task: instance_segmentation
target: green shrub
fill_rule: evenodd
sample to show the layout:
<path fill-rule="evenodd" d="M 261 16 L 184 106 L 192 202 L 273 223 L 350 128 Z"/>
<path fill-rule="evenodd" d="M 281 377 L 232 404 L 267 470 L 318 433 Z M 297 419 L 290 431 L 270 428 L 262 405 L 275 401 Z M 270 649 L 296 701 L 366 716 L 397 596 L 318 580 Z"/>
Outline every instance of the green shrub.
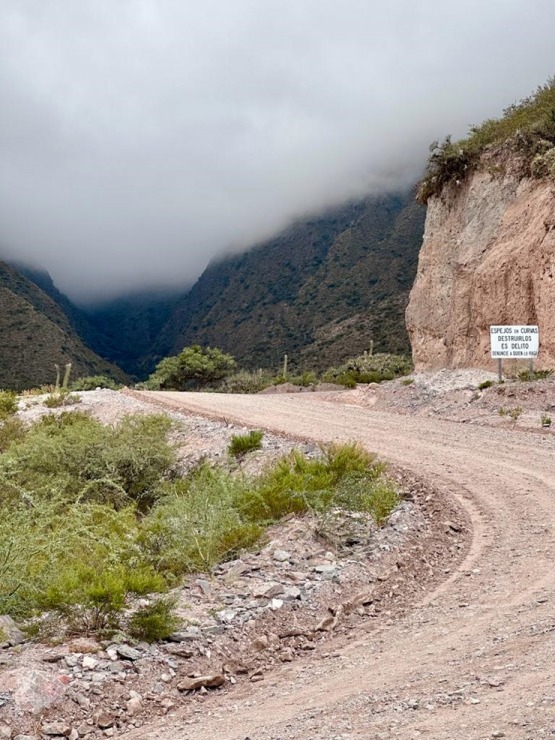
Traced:
<path fill-rule="evenodd" d="M 87 376 L 76 379 L 70 386 L 70 391 L 92 391 L 98 388 L 117 390 L 122 386 L 109 377 L 101 375 L 96 375 L 94 376 Z"/>
<path fill-rule="evenodd" d="M 264 435 L 262 431 L 258 430 L 252 430 L 246 434 L 240 435 L 232 435 L 228 450 L 229 454 L 239 459 L 249 452 L 260 449 L 262 445 L 262 440 Z"/>
<path fill-rule="evenodd" d="M 146 572 L 150 579 L 148 586 L 162 587 L 162 581 L 143 560 L 137 542 L 139 527 L 135 512 L 132 506 L 118 512 L 109 506 L 93 503 L 70 505 L 62 494 L 51 490 L 48 499 L 41 492 L 18 487 L 13 488 L 9 497 L 4 497 L 0 511 L 0 612 L 20 616 L 28 616 L 38 609 L 56 609 L 67 616 L 74 606 L 76 620 L 81 606 L 85 609 L 83 620 L 92 619 L 87 610 L 101 607 L 100 601 L 95 605 L 92 600 L 96 598 L 94 588 L 110 590 L 116 581 L 132 591 L 143 591 L 140 574 Z M 121 589 L 119 585 L 112 597 L 106 594 L 102 615 L 110 613 Z M 92 578 L 106 573 L 106 582 Z M 0 487 L 5 494 L 6 486 L 0 478 Z"/>
<path fill-rule="evenodd" d="M 488 388 L 494 385 L 494 382 L 491 380 L 487 380 L 482 382 L 478 385 L 478 390 L 483 390 Z"/>
<path fill-rule="evenodd" d="M 108 503 L 121 507 L 130 501 L 136 501 L 142 510 L 148 509 L 157 497 L 157 488 L 160 480 L 174 474 L 175 452 L 167 441 L 167 434 L 173 423 L 164 415 L 138 415 L 126 417 L 114 427 L 106 427 L 85 414 L 77 412 L 63 412 L 60 416 L 49 415 L 44 417 L 18 442 L 14 442 L 0 459 L 0 476 L 13 483 L 28 488 L 47 491 L 51 488 L 61 492 L 71 501 L 94 501 Z"/>
<path fill-rule="evenodd" d="M 212 383 L 220 382 L 234 371 L 236 364 L 234 358 L 230 355 L 217 348 L 205 347 L 194 345 L 183 349 L 179 355 L 165 358 L 159 362 L 154 372 L 145 383 L 145 387 L 155 390 L 174 390 L 181 391 L 189 389 L 200 389 Z"/>
<path fill-rule="evenodd" d="M 266 524 L 277 520 L 290 513 L 301 513 L 311 510 L 322 510 L 336 503 L 337 489 L 341 481 L 355 475 L 361 476 L 359 480 L 372 483 L 380 478 L 385 470 L 384 464 L 376 462 L 375 457 L 356 444 L 328 446 L 321 458 L 310 460 L 296 451 L 283 458 L 269 471 L 261 476 L 257 482 L 243 490 L 238 501 L 239 508 L 245 517 L 253 521 Z"/>
<path fill-rule="evenodd" d="M 544 413 L 542 413 L 540 418 L 540 422 L 542 427 L 547 428 L 551 426 L 552 421 L 550 416 Z"/>
<path fill-rule="evenodd" d="M 151 563 L 157 570 L 175 575 L 209 569 L 218 562 L 236 555 L 243 549 L 251 547 L 258 541 L 264 529 L 255 522 L 249 521 L 241 513 L 236 505 L 247 482 L 241 477 L 235 477 L 221 470 L 213 470 L 203 466 L 196 474 L 192 481 L 175 483 L 171 485 L 167 494 L 144 520 L 143 543 Z"/>
<path fill-rule="evenodd" d="M 286 381 L 296 386 L 307 387 L 316 385 L 318 381 L 317 375 L 313 372 L 309 371 L 302 372 L 302 374 L 288 377 Z"/>
<path fill-rule="evenodd" d="M 128 623 L 127 632 L 134 638 L 148 642 L 153 642 L 164 639 L 177 630 L 182 621 L 176 616 L 174 611 L 177 603 L 176 598 L 160 598 L 134 612 Z"/>
<path fill-rule="evenodd" d="M 402 355 L 380 354 L 365 354 L 350 359 L 338 368 L 330 368 L 322 376 L 323 381 L 338 384 L 348 388 L 355 388 L 357 383 L 378 383 L 396 378 L 412 372 L 412 364 L 410 359 Z"/>
<path fill-rule="evenodd" d="M 517 378 L 521 381 L 530 381 L 543 380 L 548 378 L 552 376 L 554 372 L 554 369 L 534 370 L 525 369 L 519 372 Z"/>
<path fill-rule="evenodd" d="M 450 183 L 463 181 L 479 165 L 482 154 L 490 149 L 504 145 L 522 157 L 525 174 L 537 177 L 555 176 L 555 155 L 553 148 L 555 144 L 555 78 L 551 78 L 532 95 L 508 107 L 499 119 L 488 119 L 480 125 L 471 127 L 469 135 L 456 143 L 448 135 L 441 144 L 434 142 L 430 148 L 430 155 L 424 177 L 421 183 L 418 195 L 419 202 L 426 203 L 429 198 L 440 193 Z"/>
<path fill-rule="evenodd" d="M 17 417 L 13 416 L 5 418 L 0 417 L 0 454 L 7 450 L 12 443 L 22 440 L 25 436 L 26 430 L 25 424 Z"/>
<path fill-rule="evenodd" d="M 43 609 L 56 611 L 66 619 L 71 630 L 78 632 L 112 633 L 120 628 L 122 615 L 129 595 L 144 595 L 152 592 L 165 590 L 166 586 L 164 579 L 150 568 L 144 567 L 140 570 L 121 564 L 112 565 L 107 563 L 101 568 L 80 563 L 61 570 L 40 596 L 37 603 Z"/>
<path fill-rule="evenodd" d="M 268 372 L 262 371 L 254 372 L 250 372 L 246 370 L 242 370 L 225 379 L 218 390 L 225 393 L 257 393 L 274 384 L 274 377 Z"/>
<path fill-rule="evenodd" d="M 81 398 L 76 394 L 61 390 L 61 391 L 53 393 L 45 398 L 44 405 L 48 408 L 53 408 L 64 407 L 77 404 L 81 402 Z"/>
<path fill-rule="evenodd" d="M 4 390 L 0 390 L 0 419 L 14 415 L 18 409 L 18 397 L 16 391 Z"/>

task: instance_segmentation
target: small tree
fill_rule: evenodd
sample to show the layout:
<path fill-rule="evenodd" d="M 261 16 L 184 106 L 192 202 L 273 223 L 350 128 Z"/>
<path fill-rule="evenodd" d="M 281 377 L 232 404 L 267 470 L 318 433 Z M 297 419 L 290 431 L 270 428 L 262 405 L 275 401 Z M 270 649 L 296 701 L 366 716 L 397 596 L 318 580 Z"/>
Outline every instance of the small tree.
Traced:
<path fill-rule="evenodd" d="M 232 373 L 236 366 L 234 358 L 230 355 L 217 348 L 205 347 L 198 345 L 193 345 L 183 349 L 179 355 L 165 358 L 159 362 L 154 373 L 148 379 L 147 386 L 151 388 L 177 390 L 181 391 L 190 388 L 200 389 L 211 383 L 221 381 Z"/>

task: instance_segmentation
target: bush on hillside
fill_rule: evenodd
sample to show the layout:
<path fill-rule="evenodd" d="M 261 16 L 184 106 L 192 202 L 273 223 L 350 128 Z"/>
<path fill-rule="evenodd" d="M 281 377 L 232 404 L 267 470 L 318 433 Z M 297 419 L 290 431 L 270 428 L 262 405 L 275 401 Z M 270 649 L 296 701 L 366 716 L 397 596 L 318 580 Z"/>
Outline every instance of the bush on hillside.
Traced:
<path fill-rule="evenodd" d="M 87 376 L 76 379 L 70 386 L 70 391 L 92 391 L 98 388 L 106 389 L 117 390 L 122 386 L 111 378 L 103 375 L 96 375 L 94 376 Z"/>
<path fill-rule="evenodd" d="M 44 416 L 31 427 L 22 426 L 16 417 L 7 418 L 1 425 L 19 424 L 4 447 L 0 447 L 0 611 L 21 619 L 31 619 L 47 611 L 53 620 L 38 619 L 34 624 L 55 629 L 106 634 L 125 628 L 138 638 L 152 640 L 164 637 L 176 627 L 171 599 L 155 600 L 186 573 L 207 569 L 261 542 L 268 525 L 289 513 L 311 510 L 319 514 L 336 507 L 368 512 L 380 523 L 398 500 L 397 491 L 376 459 L 354 444 L 328 448 L 319 459 L 309 460 L 299 453 L 292 454 L 258 477 L 249 477 L 239 472 L 202 466 L 185 478 L 178 475 L 174 450 L 167 440 L 172 423 L 165 416 L 128 416 L 113 427 L 105 427 L 81 411 L 64 411 Z M 149 595 L 150 603 L 133 614 L 136 595 Z"/>
<path fill-rule="evenodd" d="M 352 388 L 358 383 L 378 383 L 406 375 L 412 371 L 412 362 L 407 356 L 381 353 L 375 354 L 364 353 L 364 354 L 348 360 L 338 368 L 330 368 L 322 376 L 323 381 L 337 384 Z"/>
<path fill-rule="evenodd" d="M 488 119 L 480 125 L 471 127 L 469 136 L 455 143 L 448 135 L 441 144 L 435 141 L 430 148 L 430 155 L 424 177 L 419 188 L 418 198 L 421 203 L 426 203 L 429 198 L 442 192 L 443 188 L 450 183 L 462 180 L 479 165 L 481 156 L 489 149 L 505 145 L 523 159 L 523 174 L 538 177 L 555 176 L 555 78 L 551 78 L 532 95 L 508 107 L 499 119 Z"/>
<path fill-rule="evenodd" d="M 159 362 L 155 370 L 144 384 L 145 388 L 155 390 L 172 390 L 183 391 L 189 389 L 200 389 L 208 385 L 222 381 L 234 371 L 236 366 L 234 358 L 230 355 L 217 348 L 205 347 L 194 345 L 183 349 L 179 355 L 165 358 Z"/>
<path fill-rule="evenodd" d="M 0 390 L 0 419 L 13 415 L 18 411 L 18 397 L 16 391 L 6 390 Z"/>
<path fill-rule="evenodd" d="M 240 393 L 244 394 L 257 393 L 274 384 L 274 377 L 270 372 L 261 370 L 253 372 L 245 370 L 241 370 L 225 379 L 218 389 L 220 392 L 229 393 Z"/>
<path fill-rule="evenodd" d="M 0 479 L 16 488 L 43 491 L 46 496 L 56 491 L 70 502 L 95 501 L 121 507 L 133 501 L 144 511 L 156 500 L 159 481 L 173 474 L 176 459 L 174 450 L 167 441 L 167 434 L 173 423 L 165 416 L 127 416 L 114 427 L 105 426 L 82 412 L 63 412 L 59 415 L 46 415 L 30 429 L 21 440 L 12 442 L 4 455 L 0 457 Z"/>

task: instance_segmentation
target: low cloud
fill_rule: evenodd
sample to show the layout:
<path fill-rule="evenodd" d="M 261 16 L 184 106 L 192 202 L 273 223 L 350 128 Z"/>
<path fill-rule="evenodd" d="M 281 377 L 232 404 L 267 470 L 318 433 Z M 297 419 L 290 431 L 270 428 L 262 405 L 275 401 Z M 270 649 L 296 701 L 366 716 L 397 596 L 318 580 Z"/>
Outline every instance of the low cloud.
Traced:
<path fill-rule="evenodd" d="M 550 0 L 443 0 L 401 0 L 381 5 L 363 0 L 204 0 L 203 4 L 171 0 L 19 0 L 0 6 L 0 254 L 50 269 L 59 287 L 79 301 L 97 300 L 140 287 L 190 285 L 214 255 L 247 248 L 297 217 L 359 195 L 401 187 L 415 181 L 421 173 L 429 142 L 450 132 L 456 135 L 529 93 L 552 74 L 555 6 Z"/>

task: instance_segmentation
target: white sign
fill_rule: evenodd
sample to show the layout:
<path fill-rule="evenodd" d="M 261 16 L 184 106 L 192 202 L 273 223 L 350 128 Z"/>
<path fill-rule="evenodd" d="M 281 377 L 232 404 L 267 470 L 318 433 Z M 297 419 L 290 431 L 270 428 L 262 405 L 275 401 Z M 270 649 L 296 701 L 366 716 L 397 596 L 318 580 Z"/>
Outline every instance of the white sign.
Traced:
<path fill-rule="evenodd" d="M 490 326 L 491 352 L 491 356 L 498 359 L 511 358 L 533 358 L 537 357 L 539 348 L 539 330 L 538 326 L 517 325 L 515 326 Z"/>

